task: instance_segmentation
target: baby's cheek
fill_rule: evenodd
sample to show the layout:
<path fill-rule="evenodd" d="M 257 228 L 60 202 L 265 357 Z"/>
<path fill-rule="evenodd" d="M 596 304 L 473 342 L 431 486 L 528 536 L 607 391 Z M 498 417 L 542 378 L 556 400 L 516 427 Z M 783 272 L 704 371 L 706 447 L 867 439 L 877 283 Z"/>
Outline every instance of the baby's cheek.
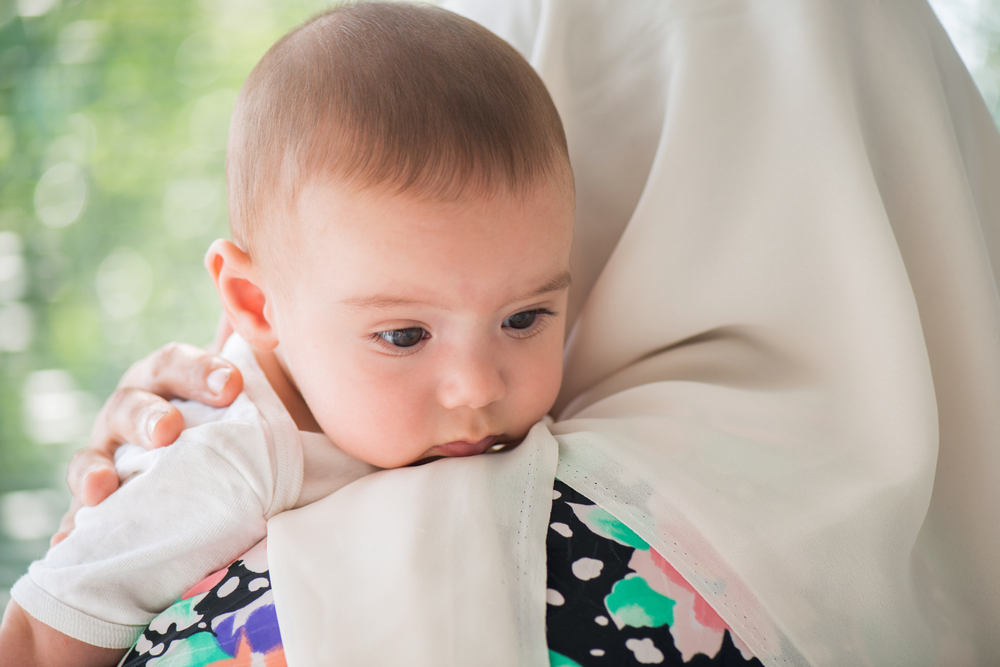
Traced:
<path fill-rule="evenodd" d="M 381 467 L 396 467 L 412 462 L 429 447 L 426 420 L 429 410 L 420 400 L 421 394 L 414 391 L 407 392 L 390 383 L 381 387 L 367 388 L 359 387 L 344 399 L 336 415 L 332 415 L 331 428 L 340 435 L 341 442 L 334 441 L 343 449 L 357 458 Z"/>
<path fill-rule="evenodd" d="M 527 400 L 526 411 L 530 413 L 532 425 L 549 412 L 555 402 L 561 385 L 562 371 L 561 345 L 555 354 L 551 353 L 544 355 L 533 364 L 528 375 L 526 387 Z"/>

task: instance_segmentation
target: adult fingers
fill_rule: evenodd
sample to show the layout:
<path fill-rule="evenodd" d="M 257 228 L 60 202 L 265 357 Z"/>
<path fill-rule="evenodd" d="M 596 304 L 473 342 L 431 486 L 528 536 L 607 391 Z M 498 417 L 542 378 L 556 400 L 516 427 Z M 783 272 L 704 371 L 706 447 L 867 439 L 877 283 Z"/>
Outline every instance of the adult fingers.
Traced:
<path fill-rule="evenodd" d="M 196 400 L 219 408 L 231 404 L 242 389 L 242 377 L 238 369 L 227 361 L 189 345 L 171 342 L 129 368 L 116 390 L 104 405 L 95 422 L 90 446 L 76 453 L 68 468 L 67 481 L 74 496 L 74 505 L 63 519 L 68 530 L 61 529 L 53 539 L 54 543 L 62 539 L 72 527 L 76 510 L 81 504 L 96 505 L 117 489 L 119 484 L 113 461 L 114 452 L 121 443 L 130 442 L 152 449 L 170 444 L 179 436 L 185 425 L 180 412 L 165 399 L 177 397 Z"/>
<path fill-rule="evenodd" d="M 150 449 L 169 444 L 175 440 L 184 427 L 183 417 L 173 405 L 159 396 L 142 389 L 124 387 L 115 391 L 98 414 L 92 433 L 90 448 L 110 457 L 121 443 L 130 442 Z"/>
<path fill-rule="evenodd" d="M 118 488 L 119 482 L 112 455 L 106 452 L 92 448 L 86 448 L 75 453 L 67 471 L 67 482 L 73 495 L 73 503 L 91 506 L 98 504 Z M 72 505 L 68 514 L 75 514 L 78 505 Z"/>
<path fill-rule="evenodd" d="M 181 398 L 198 401 L 216 407 L 223 407 L 231 404 L 242 389 L 242 378 L 238 369 L 228 361 L 193 346 L 181 343 L 170 343 L 133 365 L 124 375 L 118 386 L 141 389 L 165 398 Z"/>
<path fill-rule="evenodd" d="M 217 407 L 229 405 L 242 389 L 242 377 L 238 369 L 228 361 L 189 345 L 171 342 L 129 368 L 112 395 L 99 413 L 93 429 L 90 448 L 110 456 L 122 442 L 130 442 L 149 448 L 164 446 L 173 442 L 184 428 L 183 418 L 178 410 L 165 399 L 177 397 L 196 400 Z M 89 469 L 74 460 L 70 477 L 88 474 Z"/>
<path fill-rule="evenodd" d="M 67 483 L 74 497 L 89 506 L 96 505 L 117 489 L 119 485 L 114 465 L 114 452 L 122 442 L 131 442 L 150 449 L 170 444 L 179 436 L 184 427 L 183 417 L 175 407 L 161 397 L 139 389 L 123 388 L 115 391 L 97 416 L 92 434 L 90 446 L 75 453 L 67 469 Z"/>

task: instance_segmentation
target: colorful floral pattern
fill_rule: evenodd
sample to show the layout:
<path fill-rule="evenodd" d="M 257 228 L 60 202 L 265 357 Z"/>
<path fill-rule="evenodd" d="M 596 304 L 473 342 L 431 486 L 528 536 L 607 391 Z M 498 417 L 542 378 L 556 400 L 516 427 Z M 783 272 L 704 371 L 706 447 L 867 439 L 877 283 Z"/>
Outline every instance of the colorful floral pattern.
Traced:
<path fill-rule="evenodd" d="M 547 546 L 548 555 L 547 628 L 551 667 L 579 667 L 598 665 L 752 665 L 761 664 L 704 599 L 646 542 L 607 511 L 556 480 Z"/>
<path fill-rule="evenodd" d="M 643 665 L 762 665 L 706 602 L 654 549 L 615 517 L 557 480 L 554 487 L 548 546 L 547 632 L 551 667 L 571 667 Z M 286 667 L 271 590 L 264 540 L 228 568 L 212 574 L 183 595 L 178 602 L 154 619 L 122 662 L 123 667 Z"/>
<path fill-rule="evenodd" d="M 266 541 L 263 541 L 226 569 L 214 573 L 185 593 L 180 600 L 154 619 L 122 662 L 124 667 L 286 667 L 270 585 L 266 554 Z"/>

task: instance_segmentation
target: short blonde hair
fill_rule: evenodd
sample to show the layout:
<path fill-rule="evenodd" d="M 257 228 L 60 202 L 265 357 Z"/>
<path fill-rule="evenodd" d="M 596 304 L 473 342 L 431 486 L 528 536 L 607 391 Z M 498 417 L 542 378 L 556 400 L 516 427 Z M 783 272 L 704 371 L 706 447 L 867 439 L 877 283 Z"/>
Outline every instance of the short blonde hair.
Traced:
<path fill-rule="evenodd" d="M 541 178 L 565 175 L 572 188 L 565 136 L 556 108 L 536 72 L 509 44 L 472 21 L 436 7 L 373 2 L 344 5 L 318 16 L 288 33 L 265 54 L 246 80 L 236 104 L 227 149 L 228 202 L 233 240 L 253 257 L 267 255 L 280 237 L 280 222 L 289 218 L 301 188 L 318 178 L 332 178 L 362 188 L 383 186 L 396 191 L 414 190 L 431 197 L 454 200 L 470 190 L 483 193 L 498 191 L 525 192 Z"/>

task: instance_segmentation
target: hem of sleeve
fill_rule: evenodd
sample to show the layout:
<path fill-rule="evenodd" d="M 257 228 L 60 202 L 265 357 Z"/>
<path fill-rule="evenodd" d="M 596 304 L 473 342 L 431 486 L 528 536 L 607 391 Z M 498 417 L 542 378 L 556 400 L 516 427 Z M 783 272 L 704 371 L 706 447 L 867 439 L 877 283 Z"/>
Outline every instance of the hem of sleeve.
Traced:
<path fill-rule="evenodd" d="M 95 618 L 58 600 L 43 590 L 30 580 L 30 575 L 25 575 L 18 580 L 11 590 L 11 597 L 31 616 L 54 629 L 72 638 L 94 646 L 112 649 L 126 649 L 131 648 L 147 625 L 128 625 L 110 622 Z"/>

